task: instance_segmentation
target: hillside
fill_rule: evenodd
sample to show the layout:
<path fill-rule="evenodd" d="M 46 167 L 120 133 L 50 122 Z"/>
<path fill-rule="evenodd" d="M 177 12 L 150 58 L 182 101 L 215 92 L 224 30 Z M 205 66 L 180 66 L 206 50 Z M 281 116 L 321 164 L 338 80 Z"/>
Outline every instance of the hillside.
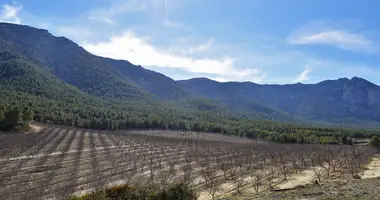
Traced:
<path fill-rule="evenodd" d="M 380 87 L 361 78 L 329 80 L 314 84 L 262 85 L 249 82 L 232 82 L 222 83 L 204 78 L 197 78 L 181 81 L 176 81 L 162 74 L 134 65 L 127 61 L 110 59 L 93 55 L 67 38 L 54 36 L 47 31 L 27 26 L 4 23 L 0 23 L 0 41 L 2 72 L 0 79 L 4 93 L 10 94 L 14 93 L 34 99 L 59 102 L 60 107 L 67 107 L 64 111 L 71 120 L 81 112 L 71 108 L 70 104 L 93 106 L 94 110 L 115 110 L 109 113 L 120 111 L 129 111 L 138 112 L 139 118 L 147 118 L 158 115 L 168 119 L 200 121 L 217 121 L 218 116 L 228 119 L 243 118 L 258 120 L 267 120 L 296 123 L 327 125 L 345 125 L 365 127 L 376 126 L 380 119 Z M 92 114 L 81 114 L 81 118 L 90 119 L 94 114 L 99 121 L 110 118 L 117 118 L 118 114 L 100 114 L 96 111 L 91 110 Z M 11 103 L 8 96 L 2 100 L 7 104 Z"/>
<path fill-rule="evenodd" d="M 63 37 L 55 37 L 45 30 L 38 29 L 27 26 L 4 23 L 0 23 L 0 49 L 18 53 L 28 59 L 36 65 L 43 68 L 64 81 L 84 91 L 97 96 L 105 98 L 149 98 L 149 94 L 136 84 L 116 72 L 106 59 L 92 55 L 73 42 Z"/>
<path fill-rule="evenodd" d="M 232 106 L 239 105 L 246 101 L 255 101 L 260 103 L 306 119 L 315 120 L 345 124 L 350 124 L 354 123 L 362 125 L 368 125 L 380 121 L 380 87 L 361 78 L 355 77 L 351 79 L 346 78 L 335 80 L 329 80 L 314 84 L 302 84 L 276 85 L 263 85 L 247 82 L 240 83 L 238 82 L 232 82 L 222 83 L 207 79 L 201 78 L 197 78 L 177 82 L 183 87 L 190 91 L 200 95 L 227 103 Z"/>
<path fill-rule="evenodd" d="M 78 88 L 74 87 L 59 79 L 32 63 L 24 59 L 20 55 L 9 52 L 0 52 L 0 90 L 25 93 L 53 100 L 65 101 L 69 103 L 90 103 L 96 101 L 96 99 L 90 95 L 79 90 Z"/>
<path fill-rule="evenodd" d="M 98 58 L 109 65 L 111 69 L 122 77 L 129 80 L 133 82 L 145 90 L 159 98 L 167 100 L 174 99 L 174 100 L 181 99 L 188 97 L 191 95 L 172 79 L 162 74 L 149 70 L 142 68 L 144 67 L 134 65 L 127 61 L 121 60 L 117 60 L 106 58 Z"/>
<path fill-rule="evenodd" d="M 147 102 L 150 104 L 160 104 L 164 101 L 171 100 L 177 102 L 165 102 L 170 107 L 177 106 L 206 111 L 202 107 L 205 101 L 212 105 L 213 109 L 209 111 L 227 112 L 235 116 L 240 116 L 251 117 L 257 119 L 274 119 L 286 121 L 292 117 L 280 112 L 275 111 L 262 105 L 252 105 L 263 109 L 247 112 L 243 109 L 229 108 L 225 105 L 218 102 L 195 95 L 181 87 L 176 81 L 162 74 L 136 66 L 127 61 L 117 60 L 95 56 L 89 53 L 73 42 L 63 37 L 55 37 L 45 30 L 38 29 L 27 26 L 4 23 L 0 23 L 0 48 L 6 51 L 21 55 L 30 63 L 46 74 L 50 74 L 60 80 L 86 93 L 109 100 L 134 100 L 142 103 Z"/>

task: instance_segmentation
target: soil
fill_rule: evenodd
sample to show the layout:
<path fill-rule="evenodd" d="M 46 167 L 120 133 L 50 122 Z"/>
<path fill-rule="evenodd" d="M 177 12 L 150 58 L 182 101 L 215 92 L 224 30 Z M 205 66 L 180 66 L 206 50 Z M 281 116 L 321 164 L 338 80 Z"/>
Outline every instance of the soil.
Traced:
<path fill-rule="evenodd" d="M 361 177 L 363 179 L 371 178 L 375 178 L 380 177 L 380 158 L 378 155 L 377 157 L 373 157 L 369 164 L 365 167 L 366 169 Z"/>
<path fill-rule="evenodd" d="M 287 191 L 277 192 L 268 192 L 250 196 L 231 198 L 232 199 L 246 200 L 267 199 L 279 199 L 288 200 L 292 199 L 315 200 L 328 200 L 343 199 L 352 200 L 356 199 L 365 200 L 371 200 L 380 199 L 380 179 L 376 178 L 368 179 L 357 180 L 353 179 L 349 180 L 337 180 L 325 181 L 322 186 L 312 185 L 306 185 L 305 187 Z"/>
<path fill-rule="evenodd" d="M 46 127 L 46 125 L 44 125 L 37 123 L 33 123 L 29 124 L 30 129 L 28 133 L 38 133 L 45 129 Z"/>

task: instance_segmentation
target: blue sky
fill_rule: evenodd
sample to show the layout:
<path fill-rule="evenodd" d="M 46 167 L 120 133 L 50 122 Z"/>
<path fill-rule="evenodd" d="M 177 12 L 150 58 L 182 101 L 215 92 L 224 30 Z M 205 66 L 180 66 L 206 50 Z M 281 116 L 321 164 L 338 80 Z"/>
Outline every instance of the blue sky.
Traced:
<path fill-rule="evenodd" d="M 313 83 L 328 79 L 357 76 L 365 78 L 380 85 L 380 24 L 378 24 L 380 1 L 374 0 L 212 0 L 68 0 L 62 1 L 40 0 L 0 0 L 0 21 L 30 25 L 39 28 L 47 29 L 56 36 L 64 36 L 76 42 L 93 54 L 119 59 L 124 59 L 149 69 L 163 73 L 177 80 L 198 77 L 206 77 L 220 81 L 250 81 L 260 83 L 276 83 L 280 84 L 300 82 L 305 83 Z"/>

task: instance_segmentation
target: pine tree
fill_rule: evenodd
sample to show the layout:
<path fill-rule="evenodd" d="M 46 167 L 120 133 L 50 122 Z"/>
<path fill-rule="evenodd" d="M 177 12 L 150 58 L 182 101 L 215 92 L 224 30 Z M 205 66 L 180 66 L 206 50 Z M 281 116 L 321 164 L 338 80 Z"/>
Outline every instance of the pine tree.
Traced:
<path fill-rule="evenodd" d="M 12 109 L 11 109 L 6 112 L 4 117 L 5 125 L 13 127 L 13 126 L 17 125 L 20 119 L 20 112 L 18 108 L 16 107 Z"/>
<path fill-rule="evenodd" d="M 4 118 L 6 109 L 4 105 L 0 105 L 0 125 L 4 120 Z"/>
<path fill-rule="evenodd" d="M 33 112 L 27 107 L 25 107 L 22 114 L 22 119 L 24 123 L 29 123 L 29 121 L 33 120 Z"/>

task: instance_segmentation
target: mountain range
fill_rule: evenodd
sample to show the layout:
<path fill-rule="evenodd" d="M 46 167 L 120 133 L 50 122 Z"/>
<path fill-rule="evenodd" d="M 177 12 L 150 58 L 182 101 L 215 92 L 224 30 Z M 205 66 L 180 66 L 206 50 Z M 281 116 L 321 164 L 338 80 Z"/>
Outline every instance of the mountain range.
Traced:
<path fill-rule="evenodd" d="M 148 106 L 171 108 L 185 108 L 196 111 L 222 113 L 229 116 L 289 122 L 360 126 L 376 126 L 380 120 L 380 87 L 364 79 L 357 77 L 323 81 L 316 84 L 263 85 L 250 82 L 219 82 L 205 78 L 176 81 L 162 74 L 134 65 L 127 61 L 110 59 L 93 55 L 72 41 L 64 37 L 55 37 L 46 30 L 39 29 L 28 26 L 5 23 L 0 23 L 0 90 L 4 94 L 12 94 L 16 92 L 32 98 L 36 97 L 56 101 L 64 100 L 68 102 L 91 104 L 96 105 L 101 102 L 132 100 Z"/>

